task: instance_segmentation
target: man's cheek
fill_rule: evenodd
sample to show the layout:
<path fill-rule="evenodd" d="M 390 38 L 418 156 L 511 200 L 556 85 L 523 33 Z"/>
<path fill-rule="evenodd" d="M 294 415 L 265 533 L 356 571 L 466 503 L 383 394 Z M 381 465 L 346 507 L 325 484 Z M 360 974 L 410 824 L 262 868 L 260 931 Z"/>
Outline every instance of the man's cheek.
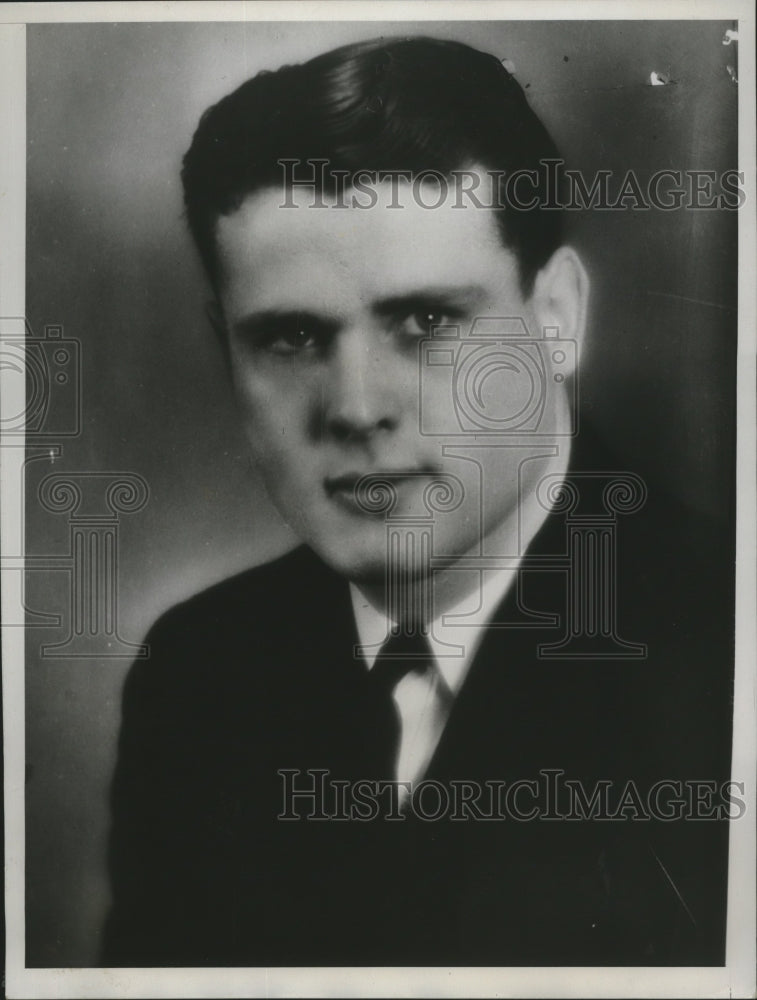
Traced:
<path fill-rule="evenodd" d="M 279 446 L 281 437 L 290 437 L 293 420 L 290 410 L 282 405 L 282 395 L 277 398 L 269 393 L 245 391 L 241 394 L 240 399 L 248 436 L 256 447 L 267 450 Z"/>
<path fill-rule="evenodd" d="M 253 430 L 253 441 L 252 448 L 256 463 L 262 472 L 269 491 L 291 502 L 294 498 L 293 493 L 305 486 L 311 487 L 312 473 L 312 457 L 307 449 L 302 447 L 302 439 L 296 427 L 282 422 L 278 424 L 268 424 L 263 428 L 258 426 L 257 433 Z"/>
<path fill-rule="evenodd" d="M 286 463 L 286 448 L 281 433 L 275 434 L 275 430 L 261 414 L 252 413 L 248 411 L 246 415 L 245 427 L 252 463 L 261 474 L 267 488 L 271 491 L 275 488 L 277 481 L 283 478 L 283 474 Z"/>

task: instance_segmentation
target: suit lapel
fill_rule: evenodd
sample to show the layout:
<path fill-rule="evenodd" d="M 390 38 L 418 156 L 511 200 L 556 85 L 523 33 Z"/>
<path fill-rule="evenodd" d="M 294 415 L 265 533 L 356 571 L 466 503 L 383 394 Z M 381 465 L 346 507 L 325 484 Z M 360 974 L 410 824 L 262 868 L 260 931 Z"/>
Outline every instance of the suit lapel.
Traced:
<path fill-rule="evenodd" d="M 525 621 L 524 608 L 542 615 L 559 613 L 565 586 L 560 574 L 522 570 L 518 587 L 512 586 L 500 603 L 485 633 L 462 688 L 456 698 L 448 721 L 427 773 L 429 778 L 439 780 L 453 773 L 462 778 L 475 778 L 486 770 L 492 778 L 505 775 L 496 773 L 506 763 L 508 774 L 516 764 L 521 777 L 530 761 L 526 759 L 529 746 L 544 746 L 545 734 L 539 720 L 538 700 L 544 679 L 544 664 L 536 655 L 539 644 L 554 638 L 554 632 L 547 622 L 533 625 L 505 624 Z M 558 517 L 550 516 L 528 549 L 529 556 L 560 552 L 564 544 L 563 524 Z M 534 725 L 541 731 L 535 740 Z"/>

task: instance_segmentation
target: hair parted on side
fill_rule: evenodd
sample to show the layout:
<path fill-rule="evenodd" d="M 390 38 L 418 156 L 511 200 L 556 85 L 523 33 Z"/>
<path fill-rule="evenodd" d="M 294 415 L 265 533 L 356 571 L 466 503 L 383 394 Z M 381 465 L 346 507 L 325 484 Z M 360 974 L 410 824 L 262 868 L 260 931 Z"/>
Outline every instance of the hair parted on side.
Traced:
<path fill-rule="evenodd" d="M 344 178 L 362 171 L 436 171 L 444 175 L 476 164 L 507 175 L 519 170 L 539 171 L 536 205 L 528 210 L 495 207 L 503 243 L 517 255 L 523 290 L 529 294 L 536 274 L 562 242 L 562 210 L 542 207 L 540 163 L 560 157 L 553 140 L 528 103 L 522 88 L 497 58 L 459 42 L 420 37 L 369 40 L 337 48 L 301 64 L 259 73 L 204 112 L 183 162 L 182 178 L 188 223 L 211 282 L 218 284 L 215 233 L 217 218 L 237 210 L 246 196 L 260 189 L 283 184 L 282 160 L 325 160 L 324 185 L 344 184 Z"/>

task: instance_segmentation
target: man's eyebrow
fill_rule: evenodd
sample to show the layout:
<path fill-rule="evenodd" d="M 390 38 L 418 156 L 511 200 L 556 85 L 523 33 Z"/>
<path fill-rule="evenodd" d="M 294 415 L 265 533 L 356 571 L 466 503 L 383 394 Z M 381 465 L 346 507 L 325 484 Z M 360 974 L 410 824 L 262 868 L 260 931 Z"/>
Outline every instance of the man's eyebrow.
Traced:
<path fill-rule="evenodd" d="M 380 299 L 371 308 L 376 315 L 393 315 L 416 309 L 423 306 L 432 305 L 462 308 L 470 307 L 482 301 L 487 295 L 486 287 L 478 284 L 468 284 L 457 286 L 424 286 L 396 295 Z"/>
<path fill-rule="evenodd" d="M 244 335 L 253 335 L 258 332 L 274 327 L 294 323 L 303 323 L 325 327 L 338 327 L 338 317 L 325 315 L 313 312 L 307 309 L 287 308 L 270 308 L 246 314 L 232 324 L 233 333 Z"/>

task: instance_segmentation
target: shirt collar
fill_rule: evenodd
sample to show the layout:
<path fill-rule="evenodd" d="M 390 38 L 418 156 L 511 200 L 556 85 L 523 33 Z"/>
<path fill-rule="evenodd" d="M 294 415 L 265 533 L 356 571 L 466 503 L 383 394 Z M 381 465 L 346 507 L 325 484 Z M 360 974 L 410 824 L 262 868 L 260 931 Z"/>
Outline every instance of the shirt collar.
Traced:
<path fill-rule="evenodd" d="M 514 581 L 516 570 L 486 571 L 480 586 L 453 607 L 448 609 L 432 622 L 428 637 L 432 652 L 442 677 L 453 694 L 457 693 L 483 637 L 484 630 Z M 364 648 L 363 657 L 369 669 L 373 667 L 380 648 L 386 639 L 393 623 L 384 612 L 374 607 L 355 584 L 350 583 L 351 597 L 359 641 Z"/>

